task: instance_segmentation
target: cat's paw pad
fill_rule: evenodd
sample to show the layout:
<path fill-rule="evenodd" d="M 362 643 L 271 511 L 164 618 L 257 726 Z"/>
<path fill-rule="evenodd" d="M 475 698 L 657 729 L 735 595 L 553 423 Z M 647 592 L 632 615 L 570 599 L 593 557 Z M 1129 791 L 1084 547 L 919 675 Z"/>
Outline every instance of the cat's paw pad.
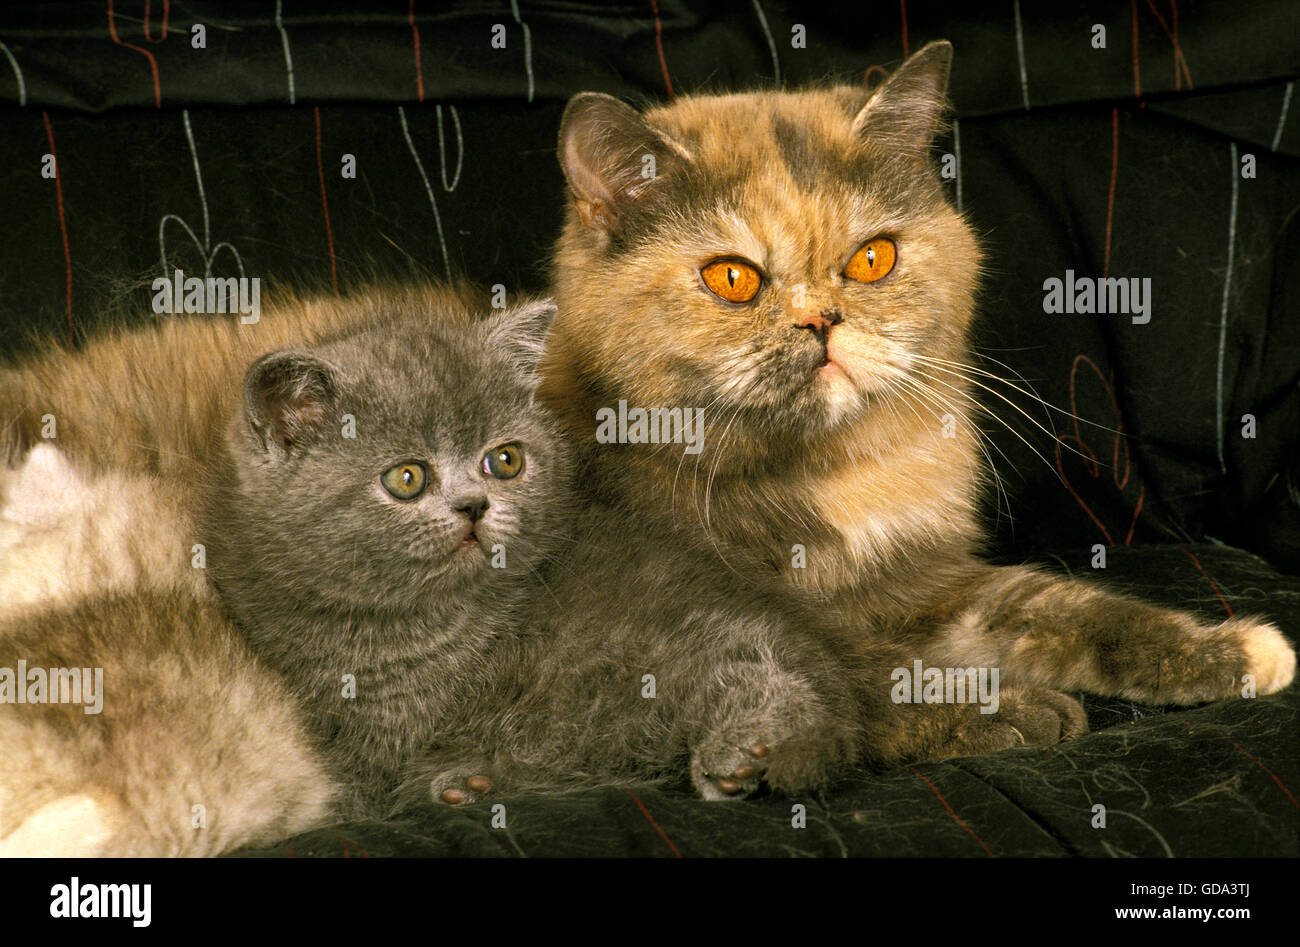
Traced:
<path fill-rule="evenodd" d="M 450 805 L 462 805 L 478 801 L 485 794 L 492 790 L 493 782 L 489 777 L 479 774 L 467 776 L 459 774 L 451 774 L 434 780 L 431 786 L 431 795 L 435 801 Z"/>
<path fill-rule="evenodd" d="M 692 783 L 704 798 L 713 801 L 746 797 L 757 790 L 767 769 L 771 753 L 770 747 L 764 742 L 732 741 L 720 736 L 699 748 L 693 756 L 691 767 Z"/>
<path fill-rule="evenodd" d="M 1243 619 L 1237 633 L 1246 659 L 1245 673 L 1254 677 L 1258 695 L 1273 694 L 1287 687 L 1294 681 L 1296 665 L 1296 654 L 1293 647 L 1276 627 L 1267 623 Z"/>

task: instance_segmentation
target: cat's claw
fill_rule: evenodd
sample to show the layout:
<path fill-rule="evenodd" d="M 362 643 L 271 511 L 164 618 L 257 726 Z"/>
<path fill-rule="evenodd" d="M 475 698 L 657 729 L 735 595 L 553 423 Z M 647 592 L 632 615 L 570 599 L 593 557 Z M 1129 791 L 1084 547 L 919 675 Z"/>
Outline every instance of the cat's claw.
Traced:
<path fill-rule="evenodd" d="M 1018 709 L 1019 727 L 1011 725 L 1021 744 L 1047 745 L 1072 739 L 1088 732 L 1087 716 L 1082 705 L 1076 698 L 1064 693 L 1049 690 L 1033 691 L 1034 700 L 1032 708 L 1022 705 Z"/>
<path fill-rule="evenodd" d="M 952 755 L 993 752 L 1014 747 L 1050 745 L 1074 738 L 1087 732 L 1087 718 L 1083 707 L 1075 698 L 1063 693 L 1040 688 L 1008 688 L 1003 691 L 998 714 L 973 716 L 971 723 L 961 728 L 952 748 Z"/>

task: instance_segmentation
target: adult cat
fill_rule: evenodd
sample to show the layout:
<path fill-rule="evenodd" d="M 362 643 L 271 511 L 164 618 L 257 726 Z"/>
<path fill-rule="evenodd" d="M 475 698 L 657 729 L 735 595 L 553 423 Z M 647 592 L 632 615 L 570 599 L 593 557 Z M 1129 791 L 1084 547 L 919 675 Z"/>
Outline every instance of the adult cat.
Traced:
<path fill-rule="evenodd" d="M 998 666 L 1003 681 L 1167 703 L 1191 703 L 1237 696 L 1247 674 L 1266 695 L 1292 683 L 1295 653 L 1276 627 L 1254 618 L 1236 618 L 1217 625 L 1026 567 L 997 568 L 980 561 L 976 499 L 982 476 L 972 412 L 968 336 L 981 257 L 972 229 L 950 205 L 927 153 L 943 117 L 952 46 L 936 41 L 914 54 L 874 92 L 848 87 L 689 97 L 640 113 L 608 96 L 584 92 L 571 101 L 562 121 L 558 152 L 572 197 L 555 258 L 554 289 L 558 306 L 539 391 L 580 447 L 580 470 L 593 495 L 706 538 L 717 550 L 719 567 L 782 577 L 788 590 L 808 596 L 863 641 L 894 640 L 927 666 Z M 612 407 L 705 408 L 712 421 L 693 457 L 657 446 L 609 443 L 596 422 Z M 1069 697 L 1038 694 L 1043 704 L 1071 713 Z M 956 735 L 945 752 L 969 752 L 964 736 Z"/>

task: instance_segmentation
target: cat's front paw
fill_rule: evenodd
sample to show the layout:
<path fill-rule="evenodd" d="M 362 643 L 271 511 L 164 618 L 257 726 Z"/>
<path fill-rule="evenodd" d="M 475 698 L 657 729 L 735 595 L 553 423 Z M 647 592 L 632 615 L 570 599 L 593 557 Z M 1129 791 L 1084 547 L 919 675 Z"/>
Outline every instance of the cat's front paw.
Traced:
<path fill-rule="evenodd" d="M 432 779 L 430 785 L 430 794 L 433 801 L 449 805 L 462 805 L 476 802 L 493 789 L 494 784 L 491 778 L 481 773 L 475 772 L 466 773 L 462 771 L 440 774 Z"/>
<path fill-rule="evenodd" d="M 1088 731 L 1086 712 L 1078 700 L 1064 693 L 1038 688 L 1026 688 L 1004 691 L 1001 697 L 999 711 L 995 716 L 1015 731 L 1020 743 L 1028 745 L 1051 745 L 1082 735 Z"/>
<path fill-rule="evenodd" d="M 986 754 L 1020 746 L 1042 746 L 1056 744 L 1087 732 L 1086 712 L 1078 701 L 1066 694 L 1041 688 L 1002 688 L 997 712 L 987 714 L 972 706 L 957 707 L 957 720 L 947 741 L 937 747 L 936 758 Z"/>
<path fill-rule="evenodd" d="M 1231 619 L 1225 626 L 1234 625 L 1245 657 L 1245 674 L 1253 676 L 1258 695 L 1275 693 L 1288 687 L 1294 681 L 1296 665 L 1296 654 L 1294 648 L 1274 625 L 1249 618 Z"/>

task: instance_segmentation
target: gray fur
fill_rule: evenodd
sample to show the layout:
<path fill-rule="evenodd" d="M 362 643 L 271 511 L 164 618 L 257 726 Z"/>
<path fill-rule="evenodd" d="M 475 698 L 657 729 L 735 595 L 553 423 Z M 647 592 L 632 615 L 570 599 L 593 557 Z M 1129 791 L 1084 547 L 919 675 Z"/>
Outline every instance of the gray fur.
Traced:
<path fill-rule="evenodd" d="M 379 812 L 400 784 L 400 799 L 475 795 L 470 776 L 487 777 L 498 792 L 689 776 L 710 799 L 742 794 L 765 780 L 780 789 L 801 790 L 822 783 L 855 755 L 856 738 L 845 673 L 822 641 L 814 617 L 724 573 L 688 541 L 642 530 L 615 510 L 576 503 L 569 452 L 549 414 L 534 399 L 534 369 L 550 308 L 534 304 L 489 318 L 451 301 L 443 312 L 396 312 L 390 322 L 314 348 L 266 356 L 249 370 L 244 411 L 234 421 L 201 520 L 210 573 L 236 622 L 302 699 L 339 775 L 353 788 L 348 811 Z M 382 471 L 409 460 L 426 464 L 431 483 L 417 501 L 395 501 L 379 484 Z M 481 472 L 484 452 L 508 442 L 524 446 L 524 472 L 508 481 Z M 470 519 L 457 509 L 469 498 L 487 499 L 475 549 L 458 547 Z M 356 675 L 356 697 L 344 696 L 344 674 Z M 492 568 L 495 544 L 505 550 L 505 568 Z M 355 439 L 341 435 L 348 414 L 355 418 Z"/>

